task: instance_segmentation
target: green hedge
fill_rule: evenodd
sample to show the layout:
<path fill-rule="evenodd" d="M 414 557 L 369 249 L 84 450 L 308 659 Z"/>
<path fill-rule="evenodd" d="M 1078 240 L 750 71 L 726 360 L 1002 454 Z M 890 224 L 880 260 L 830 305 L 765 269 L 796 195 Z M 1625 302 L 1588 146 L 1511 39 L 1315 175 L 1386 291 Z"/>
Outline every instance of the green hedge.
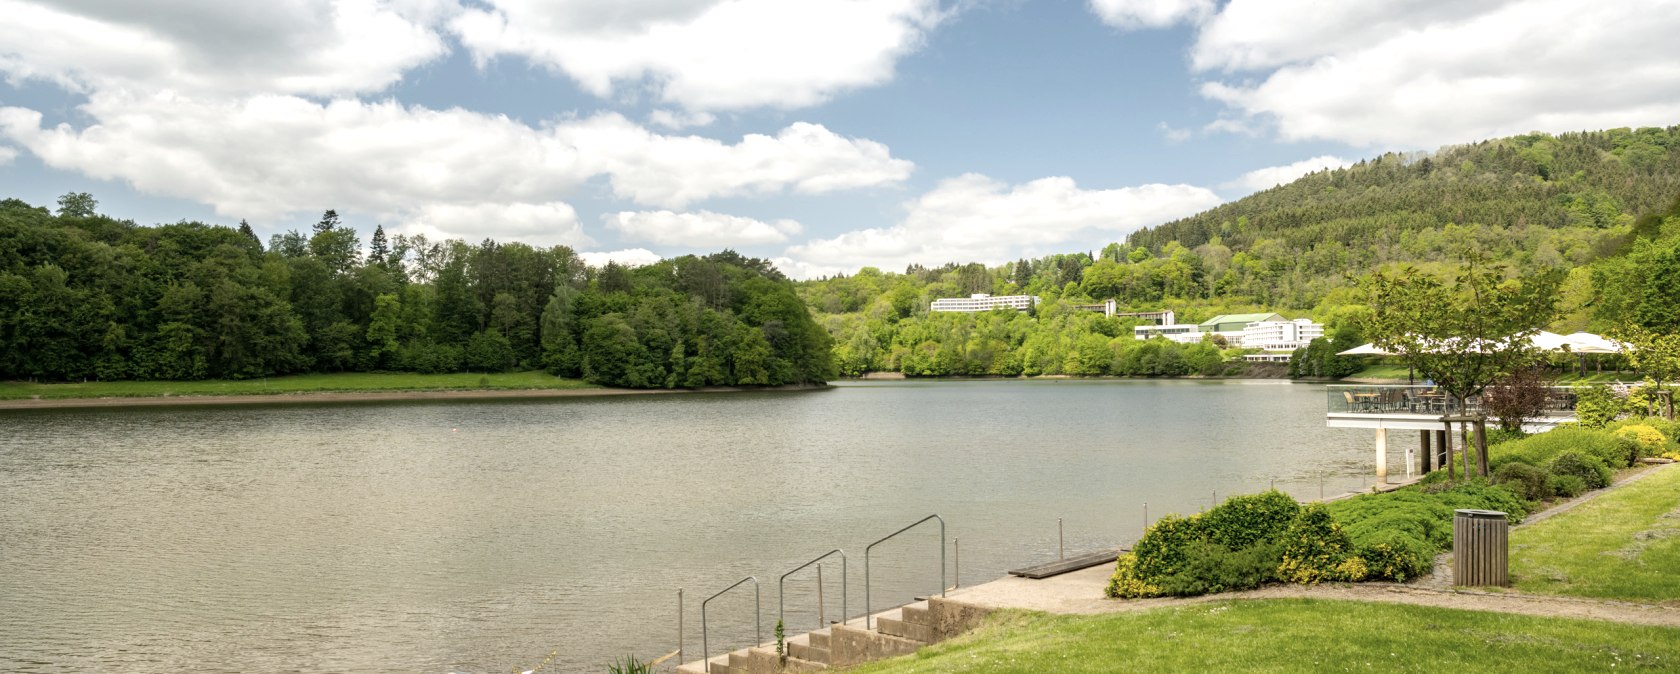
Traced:
<path fill-rule="evenodd" d="M 1439 484 L 1360 496 L 1328 504 L 1327 509 L 1342 525 L 1356 552 L 1366 563 L 1369 578 L 1401 582 L 1427 573 L 1433 566 L 1434 556 L 1451 545 L 1453 511 L 1457 509 L 1486 509 L 1506 512 L 1513 523 L 1520 522 L 1528 514 L 1528 504 L 1509 488 L 1477 480 L 1452 486 Z"/>
<path fill-rule="evenodd" d="M 1152 525 L 1134 547 L 1134 551 L 1120 558 L 1106 593 L 1112 597 L 1143 597 L 1165 595 L 1193 595 L 1254 587 L 1277 578 L 1284 551 L 1283 542 L 1303 508 L 1290 497 L 1274 490 L 1259 494 L 1234 497 L 1205 513 L 1186 517 L 1168 515 Z"/>
<path fill-rule="evenodd" d="M 1503 443 L 1490 447 L 1489 467 L 1496 469 L 1508 463 L 1519 462 L 1535 466 L 1547 465 L 1557 456 L 1567 451 L 1574 451 L 1597 457 L 1608 466 L 1616 468 L 1628 467 L 1638 452 L 1637 443 L 1617 436 L 1608 430 L 1577 427 L 1563 427 L 1517 440 Z"/>

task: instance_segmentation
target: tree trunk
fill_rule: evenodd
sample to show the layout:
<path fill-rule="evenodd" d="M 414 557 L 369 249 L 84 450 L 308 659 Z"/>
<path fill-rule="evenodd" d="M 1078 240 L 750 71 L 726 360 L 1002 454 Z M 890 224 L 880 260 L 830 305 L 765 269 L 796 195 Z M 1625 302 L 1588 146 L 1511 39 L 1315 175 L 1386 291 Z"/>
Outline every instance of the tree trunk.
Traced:
<path fill-rule="evenodd" d="M 1475 421 L 1475 442 L 1478 454 L 1477 461 L 1480 476 L 1488 477 L 1490 473 L 1488 451 L 1486 436 L 1486 421 L 1484 417 Z"/>
<path fill-rule="evenodd" d="M 1454 473 L 1455 469 L 1454 464 L 1451 422 L 1444 422 L 1445 430 L 1441 437 L 1445 458 L 1444 466 L 1447 470 L 1449 483 L 1455 479 Z"/>

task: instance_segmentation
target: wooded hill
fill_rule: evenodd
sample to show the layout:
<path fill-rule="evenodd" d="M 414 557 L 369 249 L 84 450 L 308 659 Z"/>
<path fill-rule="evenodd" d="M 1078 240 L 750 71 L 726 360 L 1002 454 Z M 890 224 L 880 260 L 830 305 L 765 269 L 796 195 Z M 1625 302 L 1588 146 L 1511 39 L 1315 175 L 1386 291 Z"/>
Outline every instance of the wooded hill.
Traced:
<path fill-rule="evenodd" d="M 1071 304 L 1115 298 L 1129 310 L 1174 309 L 1182 321 L 1199 321 L 1215 314 L 1265 310 L 1318 318 L 1351 340 L 1352 317 L 1361 311 L 1348 279 L 1385 265 L 1404 263 L 1440 271 L 1469 249 L 1518 270 L 1549 266 L 1569 269 L 1557 330 L 1605 329 L 1627 318 L 1628 307 L 1661 290 L 1660 276 L 1644 272 L 1673 254 L 1674 234 L 1664 235 L 1665 209 L 1680 196 L 1680 126 L 1553 135 L 1532 134 L 1445 148 L 1430 154 L 1388 154 L 1342 169 L 1321 171 L 1204 212 L 1139 232 L 1097 251 L 1051 256 L 994 267 L 954 263 L 936 268 L 913 267 L 900 274 L 866 269 L 856 275 L 805 282 L 799 290 L 836 339 L 836 356 L 844 373 L 891 369 L 912 374 L 1183 374 L 1220 371 L 1204 356 L 1187 360 L 1182 353 L 1133 357 L 1128 322 L 1072 310 Z M 1039 295 L 1045 300 L 1034 317 L 929 315 L 931 299 L 977 293 Z"/>
<path fill-rule="evenodd" d="M 247 225 L 238 229 L 188 222 L 150 227 L 98 215 L 92 197 L 73 193 L 60 200 L 59 214 L 12 199 L 0 201 L 0 379 L 73 380 L 248 378 L 290 373 L 355 371 L 480 372 L 538 368 L 607 385 L 637 387 L 794 384 L 824 381 L 834 376 L 829 337 L 817 326 L 787 280 L 768 263 L 726 252 L 704 257 L 686 256 L 643 268 L 589 268 L 567 247 L 536 248 L 521 243 L 429 241 L 423 237 L 388 237 L 375 229 L 365 251 L 357 234 L 328 210 L 310 233 L 288 232 L 263 245 Z"/>

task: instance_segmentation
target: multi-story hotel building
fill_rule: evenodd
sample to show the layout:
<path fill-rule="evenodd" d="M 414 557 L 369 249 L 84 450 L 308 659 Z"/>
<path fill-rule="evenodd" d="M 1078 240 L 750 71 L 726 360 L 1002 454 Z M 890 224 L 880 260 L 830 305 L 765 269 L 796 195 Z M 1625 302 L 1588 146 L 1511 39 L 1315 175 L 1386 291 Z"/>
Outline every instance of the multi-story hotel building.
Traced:
<path fill-rule="evenodd" d="M 1016 296 L 994 296 L 983 294 L 974 294 L 967 298 L 941 298 L 933 301 L 930 308 L 933 312 L 981 312 L 999 308 L 1005 308 L 1025 311 L 1038 304 L 1039 300 L 1037 296 L 1020 295 Z"/>

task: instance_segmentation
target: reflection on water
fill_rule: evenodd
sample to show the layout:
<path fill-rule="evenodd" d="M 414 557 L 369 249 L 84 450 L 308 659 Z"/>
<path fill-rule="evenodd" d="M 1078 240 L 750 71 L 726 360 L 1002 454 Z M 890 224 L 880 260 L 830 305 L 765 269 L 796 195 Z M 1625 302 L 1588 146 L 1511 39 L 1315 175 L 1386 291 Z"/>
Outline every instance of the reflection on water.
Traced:
<path fill-rule="evenodd" d="M 686 588 L 687 652 L 699 653 L 699 600 L 747 574 L 761 580 L 765 639 L 777 617 L 776 577 L 834 546 L 852 555 L 850 608 L 861 613 L 864 545 L 933 511 L 942 515 L 961 544 L 961 580 L 968 585 L 1056 554 L 1056 517 L 1065 519 L 1069 552 L 1130 542 L 1139 533 L 1145 501 L 1151 515 L 1204 509 L 1212 498 L 1277 486 L 1304 498 L 1359 487 L 1370 462 L 1366 433 L 1324 428 L 1323 387 L 1270 382 L 1082 381 L 861 382 L 817 392 L 323 406 L 67 410 L 0 413 L 0 671 L 499 671 L 531 667 L 558 649 L 552 669 L 595 669 L 625 652 L 650 658 L 675 649 L 676 589 Z M 938 589 L 938 528 L 928 526 L 879 547 L 871 559 L 875 605 L 895 604 Z M 753 640 L 751 590 L 721 597 L 707 607 L 713 652 Z M 817 626 L 814 572 L 789 578 L 786 603 L 790 633 Z M 828 617 L 839 615 L 839 563 L 824 566 Z"/>

